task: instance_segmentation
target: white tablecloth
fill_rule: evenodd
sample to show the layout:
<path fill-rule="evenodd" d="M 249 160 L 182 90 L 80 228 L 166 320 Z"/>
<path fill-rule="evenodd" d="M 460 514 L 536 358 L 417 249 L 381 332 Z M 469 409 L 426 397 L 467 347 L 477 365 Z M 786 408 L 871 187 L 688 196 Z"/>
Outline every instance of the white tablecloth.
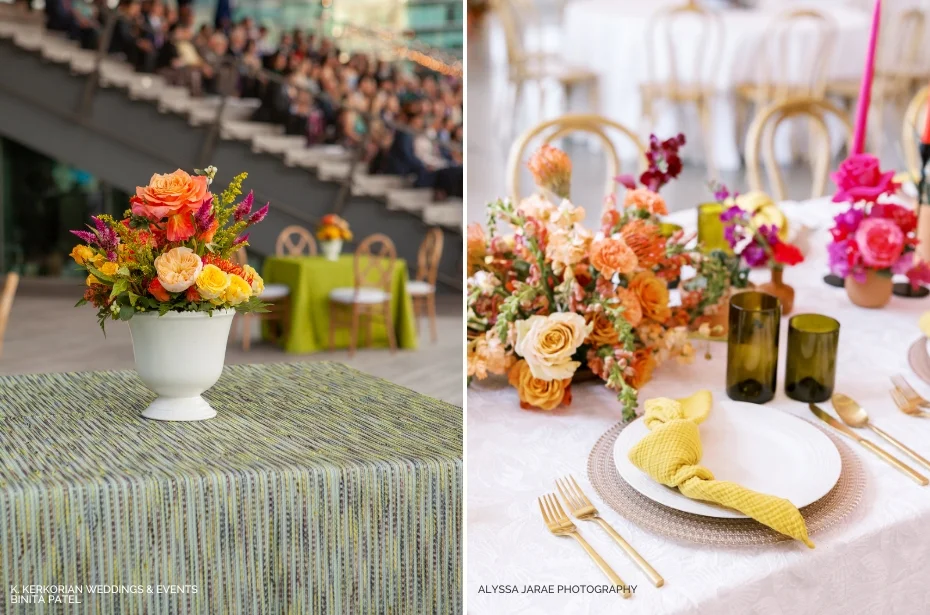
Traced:
<path fill-rule="evenodd" d="M 644 55 L 647 51 L 647 27 L 650 15 L 665 3 L 635 2 L 628 0 L 573 0 L 566 9 L 564 53 L 568 61 L 587 67 L 599 75 L 601 96 L 597 104 L 599 112 L 638 131 L 643 124 L 639 84 L 649 78 Z M 734 86 L 751 80 L 760 43 L 768 23 L 783 9 L 770 7 L 751 10 L 721 10 L 724 38 L 719 64 L 704 76 L 717 91 L 712 110 L 712 139 L 715 167 L 720 170 L 739 170 L 740 164 L 736 127 Z M 862 72 L 868 40 L 870 13 L 852 6 L 838 6 L 832 3 L 817 3 L 816 8 L 830 15 L 835 20 L 836 34 L 833 56 L 827 71 L 828 79 L 858 78 Z M 679 118 L 673 106 L 660 105 L 655 109 L 656 121 L 655 132 L 662 136 L 685 132 L 693 144 L 686 153 L 690 156 L 703 152 L 697 145 L 703 137 L 693 108 L 686 117 Z M 688 39 L 700 36 L 701 30 L 693 23 L 676 23 L 674 32 L 682 54 L 692 53 L 696 46 Z M 792 57 L 805 58 L 805 49 L 813 48 L 804 30 L 792 31 Z M 624 159 L 633 159 L 636 153 L 628 142 L 617 141 Z M 693 66 L 693 62 L 682 57 L 678 62 L 678 70 L 683 71 Z M 655 70 L 663 70 L 668 65 L 663 57 L 656 57 Z M 656 42 L 657 48 L 664 45 L 661 29 Z M 709 61 L 709 52 L 705 52 L 705 61 Z M 683 79 L 694 78 L 680 74 Z"/>
<path fill-rule="evenodd" d="M 552 537 L 545 528 L 536 503 L 537 496 L 554 491 L 554 478 L 572 473 L 591 496 L 596 496 L 585 475 L 588 456 L 596 440 L 619 420 L 620 407 L 613 394 L 595 382 L 573 386 L 573 403 L 567 411 L 556 414 L 520 410 L 516 392 L 501 381 L 472 384 L 467 399 L 468 610 L 470 614 L 573 615 L 615 613 L 660 615 L 690 613 L 713 615 L 922 615 L 930 612 L 930 584 L 926 580 L 930 551 L 930 487 L 921 487 L 850 442 L 864 460 L 868 483 L 862 502 L 840 526 L 813 536 L 815 551 L 793 541 L 760 548 L 726 549 L 676 543 L 644 531 L 595 499 L 606 519 L 641 552 L 666 579 L 666 586 L 657 590 L 597 526 L 580 522 L 581 531 L 627 583 L 638 585 L 634 598 L 624 601 L 614 595 L 576 594 L 488 594 L 492 585 L 607 584 L 607 580 L 574 540 Z M 930 300 L 911 300 L 895 297 L 884 310 L 866 310 L 850 304 L 843 290 L 824 285 L 826 230 L 819 229 L 806 263 L 787 271 L 784 278 L 797 289 L 795 313 L 816 312 L 830 314 L 842 323 L 836 387 L 864 404 L 874 422 L 930 458 L 930 421 L 900 414 L 889 397 L 890 375 L 902 372 L 925 395 L 930 392 L 908 369 L 906 354 L 910 344 L 920 336 L 916 319 L 930 307 Z M 703 359 L 703 347 L 692 366 L 662 365 L 641 392 L 641 398 L 686 395 L 703 386 L 724 397 L 726 344 L 714 344 L 712 361 Z M 787 322 L 782 323 L 778 395 L 768 406 L 807 418 L 812 416 L 804 404 L 786 398 L 782 388 Z M 692 209 L 670 217 L 676 222 L 694 227 L 696 215 Z M 804 204 L 820 211 L 831 206 L 823 200 Z"/>

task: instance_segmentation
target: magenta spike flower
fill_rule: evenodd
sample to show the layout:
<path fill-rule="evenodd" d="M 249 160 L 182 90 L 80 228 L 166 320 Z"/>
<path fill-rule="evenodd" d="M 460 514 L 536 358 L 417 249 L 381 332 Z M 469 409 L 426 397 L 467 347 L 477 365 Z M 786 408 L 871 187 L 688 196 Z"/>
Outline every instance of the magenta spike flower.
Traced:
<path fill-rule="evenodd" d="M 239 245 L 244 243 L 247 242 L 249 237 L 250 233 L 246 233 L 246 234 L 240 236 L 235 239 L 233 243 L 233 246 Z"/>
<path fill-rule="evenodd" d="M 251 213 L 251 209 L 253 204 L 254 196 L 252 191 L 250 191 L 240 204 L 236 208 L 234 214 L 234 220 L 238 222 L 244 219 Z"/>
<path fill-rule="evenodd" d="M 253 225 L 258 223 L 262 221 L 266 216 L 268 212 L 270 207 L 270 203 L 266 203 L 262 208 L 253 214 L 251 216 L 248 221 L 248 225 Z"/>
<path fill-rule="evenodd" d="M 97 237 L 95 233 L 89 231 L 77 230 L 71 230 L 70 232 L 88 244 L 93 244 L 97 243 Z"/>
<path fill-rule="evenodd" d="M 212 207 L 212 194 L 203 201 L 203 203 L 194 216 L 194 222 L 198 231 L 203 231 L 209 228 L 213 224 L 214 216 L 211 211 Z"/>

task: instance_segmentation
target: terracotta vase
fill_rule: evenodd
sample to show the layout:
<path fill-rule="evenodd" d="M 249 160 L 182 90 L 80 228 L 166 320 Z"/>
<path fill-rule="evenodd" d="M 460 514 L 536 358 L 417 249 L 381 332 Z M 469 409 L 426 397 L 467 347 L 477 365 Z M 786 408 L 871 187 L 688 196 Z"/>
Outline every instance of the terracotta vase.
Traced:
<path fill-rule="evenodd" d="M 888 303 L 892 295 L 893 285 L 891 277 L 880 275 L 873 270 L 868 270 L 865 282 L 858 282 L 852 276 L 846 277 L 844 285 L 850 301 L 857 306 L 873 309 L 882 308 Z"/>
<path fill-rule="evenodd" d="M 783 282 L 783 268 L 779 267 L 775 267 L 771 269 L 771 280 L 768 282 L 759 286 L 758 290 L 772 295 L 780 300 L 782 309 L 782 315 L 789 315 L 793 309 L 795 295 L 795 291 L 793 287 Z"/>

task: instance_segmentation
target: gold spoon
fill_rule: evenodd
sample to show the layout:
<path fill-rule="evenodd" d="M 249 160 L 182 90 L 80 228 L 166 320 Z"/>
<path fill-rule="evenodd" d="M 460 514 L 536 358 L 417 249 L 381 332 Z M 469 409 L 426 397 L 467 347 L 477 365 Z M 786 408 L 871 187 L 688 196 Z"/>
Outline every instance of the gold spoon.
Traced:
<path fill-rule="evenodd" d="M 926 468 L 930 469 L 930 462 L 920 455 L 879 428 L 870 423 L 868 415 L 864 409 L 853 399 L 841 393 L 834 393 L 831 399 L 834 408 L 844 423 L 855 428 L 867 427 Z"/>
<path fill-rule="evenodd" d="M 893 399 L 897 407 L 905 414 L 922 418 L 930 418 L 930 413 L 927 412 L 921 409 L 916 405 L 909 402 L 900 389 L 895 388 L 890 391 Z"/>

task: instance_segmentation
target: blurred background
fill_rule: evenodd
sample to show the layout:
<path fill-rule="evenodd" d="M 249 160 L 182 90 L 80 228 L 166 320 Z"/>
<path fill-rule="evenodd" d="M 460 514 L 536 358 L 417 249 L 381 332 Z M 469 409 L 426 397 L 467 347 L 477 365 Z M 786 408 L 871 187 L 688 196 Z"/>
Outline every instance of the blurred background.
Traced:
<path fill-rule="evenodd" d="M 361 239 L 375 232 L 387 233 L 408 265 L 410 279 L 419 278 L 436 293 L 438 342 L 423 333 L 417 350 L 402 351 L 400 360 L 387 361 L 386 350 L 372 349 L 348 358 L 345 352 L 299 355 L 299 360 L 336 359 L 461 405 L 461 302 L 463 75 L 464 6 L 455 0 L 318 0 L 304 3 L 294 0 L 42 0 L 19 2 L 0 1 L 0 247 L 0 275 L 16 271 L 21 277 L 9 315 L 0 314 L 0 373 L 123 368 L 131 366 L 132 354 L 127 327 L 116 322 L 103 338 L 89 309 L 70 309 L 83 291 L 83 276 L 68 256 L 76 241 L 68 230 L 82 228 L 92 214 L 122 214 L 136 185 L 146 185 L 151 174 L 218 166 L 217 185 L 224 186 L 237 172 L 246 171 L 258 205 L 271 201 L 271 213 L 250 237 L 249 262 L 261 272 L 264 259 L 279 252 L 278 237 L 286 227 L 298 226 L 312 231 L 324 214 L 337 213 L 348 221 L 356 238 L 343 251 L 350 254 Z M 261 339 L 255 325 L 249 350 L 231 337 L 229 362 L 286 361 L 296 357 Z M 442 235 L 441 255 L 423 272 L 421 250 L 431 230 Z"/>

